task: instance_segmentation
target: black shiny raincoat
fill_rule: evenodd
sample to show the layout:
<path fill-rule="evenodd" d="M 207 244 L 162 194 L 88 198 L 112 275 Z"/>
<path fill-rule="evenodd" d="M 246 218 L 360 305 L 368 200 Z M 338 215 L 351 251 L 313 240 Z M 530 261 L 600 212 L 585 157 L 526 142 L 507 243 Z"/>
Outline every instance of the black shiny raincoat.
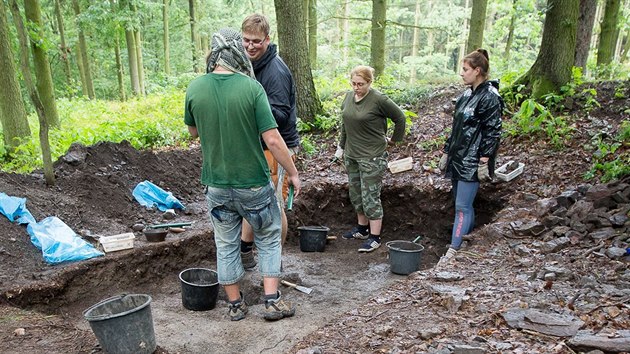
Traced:
<path fill-rule="evenodd" d="M 452 179 L 470 182 L 478 182 L 477 169 L 481 157 L 489 157 L 488 165 L 490 176 L 494 176 L 495 160 L 500 141 L 501 127 L 501 114 L 504 107 L 504 103 L 498 92 L 498 81 L 492 81 L 482 82 L 474 91 L 469 87 L 457 100 L 455 110 L 452 131 L 445 144 L 444 152 L 448 154 L 448 159 L 445 174 Z"/>

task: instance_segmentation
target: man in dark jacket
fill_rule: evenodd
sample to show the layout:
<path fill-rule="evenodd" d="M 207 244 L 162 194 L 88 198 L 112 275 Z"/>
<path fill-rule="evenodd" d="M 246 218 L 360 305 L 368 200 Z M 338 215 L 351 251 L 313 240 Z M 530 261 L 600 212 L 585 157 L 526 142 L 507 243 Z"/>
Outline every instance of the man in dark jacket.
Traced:
<path fill-rule="evenodd" d="M 267 95 L 273 115 L 278 125 L 278 129 L 288 148 L 294 161 L 300 143 L 297 128 L 297 115 L 295 86 L 290 70 L 278 54 L 276 45 L 270 42 L 270 28 L 267 18 L 260 14 L 252 14 L 243 21 L 241 29 L 243 36 L 243 46 L 252 64 L 256 78 L 263 87 Z M 289 192 L 289 186 L 287 176 L 283 168 L 273 157 L 262 141 L 271 174 L 272 180 L 280 206 L 282 219 L 282 241 L 285 242 L 287 231 L 287 222 L 284 210 L 284 204 Z M 253 253 L 253 233 L 250 225 L 244 223 L 243 228 L 241 246 L 241 256 L 243 264 L 246 269 L 254 268 L 256 263 Z"/>

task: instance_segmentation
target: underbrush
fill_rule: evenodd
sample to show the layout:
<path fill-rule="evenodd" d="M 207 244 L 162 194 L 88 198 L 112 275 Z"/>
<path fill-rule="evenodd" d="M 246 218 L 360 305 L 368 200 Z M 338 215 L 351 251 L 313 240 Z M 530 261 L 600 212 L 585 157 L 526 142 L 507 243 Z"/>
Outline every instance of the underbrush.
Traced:
<path fill-rule="evenodd" d="M 118 143 L 124 140 L 128 141 L 137 149 L 153 148 L 172 145 L 186 145 L 190 138 L 186 127 L 183 122 L 182 108 L 184 100 L 184 91 L 173 91 L 141 98 L 136 98 L 124 102 L 80 99 L 58 99 L 57 104 L 61 127 L 48 131 L 52 158 L 54 162 L 67 151 L 71 144 L 77 142 L 87 146 L 106 141 Z M 41 150 L 38 136 L 39 132 L 37 117 L 33 114 L 29 118 L 32 134 L 30 138 L 22 142 L 14 152 L 0 156 L 0 168 L 4 171 L 10 172 L 27 173 L 42 167 Z"/>

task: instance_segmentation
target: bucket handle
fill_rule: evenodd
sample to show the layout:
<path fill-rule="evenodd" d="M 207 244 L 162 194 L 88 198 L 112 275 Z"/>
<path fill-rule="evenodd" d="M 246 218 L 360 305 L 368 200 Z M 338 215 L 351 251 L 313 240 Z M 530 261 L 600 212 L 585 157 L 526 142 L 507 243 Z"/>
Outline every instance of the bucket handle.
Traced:
<path fill-rule="evenodd" d="M 417 243 L 422 237 L 422 235 L 418 235 L 413 241 L 413 243 Z"/>

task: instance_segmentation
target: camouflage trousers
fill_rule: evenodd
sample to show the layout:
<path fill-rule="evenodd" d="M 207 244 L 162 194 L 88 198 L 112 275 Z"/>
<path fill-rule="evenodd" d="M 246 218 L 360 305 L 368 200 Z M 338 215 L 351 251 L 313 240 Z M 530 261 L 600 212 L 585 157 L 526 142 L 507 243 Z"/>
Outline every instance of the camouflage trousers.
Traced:
<path fill-rule="evenodd" d="M 364 215 L 371 220 L 383 219 L 383 210 L 380 198 L 383 176 L 387 167 L 387 159 L 388 155 L 385 151 L 382 156 L 371 158 L 363 158 L 355 159 L 344 156 L 344 163 L 348 174 L 349 190 L 349 196 L 352 204 L 356 212 Z"/>

